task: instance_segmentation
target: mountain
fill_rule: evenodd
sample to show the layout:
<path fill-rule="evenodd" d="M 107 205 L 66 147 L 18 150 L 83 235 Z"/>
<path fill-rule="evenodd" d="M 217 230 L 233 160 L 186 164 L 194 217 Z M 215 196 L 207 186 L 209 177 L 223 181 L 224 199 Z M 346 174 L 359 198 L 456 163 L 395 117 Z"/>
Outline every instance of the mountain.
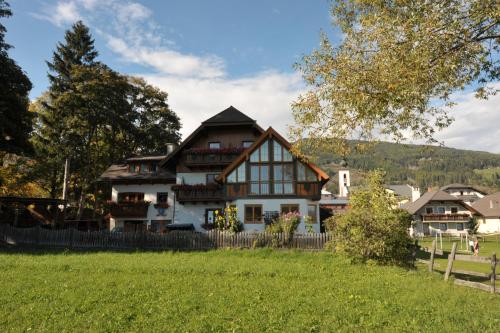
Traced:
<path fill-rule="evenodd" d="M 364 175 L 367 171 L 379 168 L 384 169 L 387 173 L 387 182 L 393 184 L 409 184 L 419 186 L 422 192 L 426 191 L 428 187 L 438 187 L 452 183 L 461 183 L 475 185 L 489 192 L 495 192 L 500 190 L 500 154 L 457 149 L 437 146 L 401 144 L 385 142 L 380 142 L 363 152 L 356 152 L 354 148 L 352 153 L 346 157 L 347 168 L 351 171 L 351 185 L 357 185 L 362 182 Z M 328 186 L 332 192 L 337 193 L 337 171 L 342 168 L 344 162 L 341 156 L 327 151 L 320 151 L 317 155 L 316 163 L 329 173 L 332 180 Z M 351 141 L 350 144 L 354 147 L 360 141 Z"/>

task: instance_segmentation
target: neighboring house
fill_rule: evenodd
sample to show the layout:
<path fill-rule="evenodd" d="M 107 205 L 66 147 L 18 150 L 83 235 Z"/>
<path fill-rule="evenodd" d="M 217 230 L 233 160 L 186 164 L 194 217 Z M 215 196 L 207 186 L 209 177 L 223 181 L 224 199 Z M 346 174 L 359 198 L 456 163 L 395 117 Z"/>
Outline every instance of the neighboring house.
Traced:
<path fill-rule="evenodd" d="M 496 233 L 500 232 L 500 192 L 498 192 L 493 194 L 485 196 L 473 203 L 472 207 L 479 212 L 483 216 L 477 217 L 478 227 L 478 233 Z"/>
<path fill-rule="evenodd" d="M 455 183 L 441 187 L 440 191 L 441 190 L 453 196 L 458 198 L 464 202 L 469 205 L 482 198 L 487 194 L 473 186 Z"/>
<path fill-rule="evenodd" d="M 290 151 L 290 143 L 270 127 L 266 132 L 255 121 L 231 106 L 201 124 L 181 145 L 165 156 L 141 157 L 130 159 L 121 165 L 113 165 L 100 177 L 100 181 L 109 182 L 112 187 L 111 219 L 110 227 L 125 231 L 144 230 L 160 231 L 177 226 L 191 226 L 198 230 L 206 230 L 213 227 L 216 211 L 228 206 L 238 207 L 238 217 L 246 230 L 264 230 L 265 224 L 281 213 L 296 211 L 303 216 L 309 216 L 315 231 L 319 231 L 319 202 L 323 185 L 329 180 L 328 175 L 312 163 L 301 162 Z M 298 230 L 305 230 L 304 217 Z"/>
<path fill-rule="evenodd" d="M 393 194 L 398 202 L 399 206 L 400 207 L 409 202 L 413 202 L 420 198 L 421 193 L 418 187 L 414 187 L 410 185 L 386 185 L 386 189 L 388 192 Z"/>
<path fill-rule="evenodd" d="M 433 235 L 439 232 L 455 234 L 466 233 L 469 227 L 469 223 L 472 219 L 474 215 L 478 215 L 478 211 L 465 203 L 460 199 L 444 191 L 440 190 L 436 191 L 427 192 L 414 202 L 409 202 L 401 207 L 413 215 L 414 226 L 412 228 L 411 232 L 416 235 Z"/>

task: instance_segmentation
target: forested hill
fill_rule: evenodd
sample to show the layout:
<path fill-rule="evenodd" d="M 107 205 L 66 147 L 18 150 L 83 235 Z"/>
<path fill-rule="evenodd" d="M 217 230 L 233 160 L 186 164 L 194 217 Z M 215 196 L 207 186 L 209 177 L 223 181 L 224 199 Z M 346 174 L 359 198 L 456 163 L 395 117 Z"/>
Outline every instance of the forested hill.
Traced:
<path fill-rule="evenodd" d="M 451 148 L 421 145 L 415 145 L 381 142 L 376 144 L 365 153 L 354 152 L 346 158 L 347 166 L 351 171 L 352 185 L 358 184 L 362 178 L 364 172 L 377 168 L 382 168 L 387 172 L 388 182 L 395 184 L 410 184 L 419 186 L 423 192 L 429 187 L 435 187 L 453 183 L 460 183 L 476 185 L 490 191 L 500 190 L 500 154 L 456 149 Z M 336 190 L 337 178 L 336 172 L 340 167 L 342 159 L 339 155 L 326 152 L 321 152 L 316 163 L 329 173 L 332 180 L 329 188 Z M 352 146 L 357 142 L 351 141 Z"/>

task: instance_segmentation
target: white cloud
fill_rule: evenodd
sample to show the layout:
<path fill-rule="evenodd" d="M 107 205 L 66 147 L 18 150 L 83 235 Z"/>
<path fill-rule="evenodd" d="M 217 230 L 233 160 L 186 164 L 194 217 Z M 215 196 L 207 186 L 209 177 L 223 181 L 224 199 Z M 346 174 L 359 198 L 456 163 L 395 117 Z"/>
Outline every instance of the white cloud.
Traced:
<path fill-rule="evenodd" d="M 66 24 L 71 24 L 81 19 L 82 19 L 77 7 L 76 3 L 72 1 L 68 1 L 66 2 L 59 2 L 54 6 L 43 9 L 41 13 L 33 13 L 32 15 L 37 18 L 41 19 L 46 20 L 59 27 L 60 27 Z"/>
<path fill-rule="evenodd" d="M 500 94 L 491 97 L 487 100 L 480 100 L 475 98 L 473 92 L 469 92 L 458 93 L 451 97 L 458 104 L 451 109 L 450 114 L 456 119 L 452 124 L 437 135 L 437 139 L 444 142 L 445 146 L 464 149 L 487 151 L 496 153 L 500 153 Z M 495 83 L 492 87 L 500 90 L 500 83 Z"/>
<path fill-rule="evenodd" d="M 299 76 L 295 74 L 287 74 L 275 72 L 262 72 L 250 77 L 235 79 L 212 79 L 184 78 L 158 75 L 144 76 L 147 81 L 169 93 L 169 103 L 173 109 L 180 116 L 183 125 L 182 132 L 184 138 L 192 132 L 204 120 L 232 105 L 255 120 L 264 128 L 271 126 L 286 136 L 287 132 L 287 127 L 292 121 L 292 115 L 290 107 L 291 102 L 296 98 L 303 88 L 303 84 Z"/>

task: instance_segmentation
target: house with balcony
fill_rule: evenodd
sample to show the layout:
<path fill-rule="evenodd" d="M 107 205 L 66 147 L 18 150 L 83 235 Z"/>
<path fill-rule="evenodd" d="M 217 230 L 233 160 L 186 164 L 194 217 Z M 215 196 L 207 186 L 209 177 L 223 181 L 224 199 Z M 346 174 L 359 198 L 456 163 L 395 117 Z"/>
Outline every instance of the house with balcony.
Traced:
<path fill-rule="evenodd" d="M 232 106 L 206 120 L 176 148 L 170 149 L 166 155 L 133 157 L 120 164 L 110 166 L 101 176 L 99 181 L 108 183 L 112 188 L 110 207 L 110 228 L 127 231 L 147 230 L 161 232 L 165 230 L 179 227 L 192 228 L 199 231 L 212 229 L 215 218 L 215 212 L 227 206 L 238 207 L 238 217 L 247 231 L 261 230 L 279 214 L 293 211 L 301 213 L 302 220 L 298 230 L 305 230 L 305 222 L 311 223 L 313 229 L 319 232 L 319 203 L 322 187 L 329 179 L 326 173 L 310 162 L 302 161 L 290 152 L 291 144 L 271 127 L 265 130 L 249 117 Z"/>
<path fill-rule="evenodd" d="M 470 223 L 474 216 L 481 214 L 478 211 L 466 203 L 461 199 L 450 194 L 442 190 L 430 191 L 424 194 L 418 199 L 413 202 L 408 202 L 401 207 L 407 210 L 413 217 L 413 226 L 411 232 L 416 235 L 434 235 L 437 233 L 446 233 L 455 234 L 466 233 L 470 227 Z"/>

